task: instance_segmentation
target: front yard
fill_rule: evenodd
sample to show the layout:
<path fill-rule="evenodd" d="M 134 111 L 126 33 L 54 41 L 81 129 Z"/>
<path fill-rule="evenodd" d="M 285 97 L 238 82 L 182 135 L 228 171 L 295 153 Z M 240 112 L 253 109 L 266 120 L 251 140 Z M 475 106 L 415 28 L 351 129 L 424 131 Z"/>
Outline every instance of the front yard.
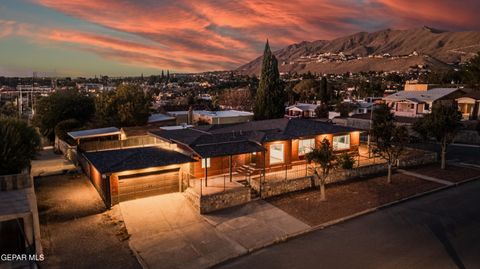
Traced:
<path fill-rule="evenodd" d="M 387 184 L 385 175 L 364 180 L 353 180 L 335 184 L 328 185 L 326 191 L 327 201 L 320 201 L 320 194 L 318 189 L 310 190 L 287 194 L 274 198 L 269 199 L 269 202 L 295 217 L 305 222 L 310 225 L 315 226 L 347 216 L 394 201 L 441 187 L 443 185 L 402 174 L 398 173 L 393 175 L 391 184 Z"/>

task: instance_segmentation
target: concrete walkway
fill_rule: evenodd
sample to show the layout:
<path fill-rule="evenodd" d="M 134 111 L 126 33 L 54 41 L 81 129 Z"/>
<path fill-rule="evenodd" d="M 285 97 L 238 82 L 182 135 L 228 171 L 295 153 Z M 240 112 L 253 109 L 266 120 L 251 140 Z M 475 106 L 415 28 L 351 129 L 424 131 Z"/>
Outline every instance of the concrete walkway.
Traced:
<path fill-rule="evenodd" d="M 77 169 L 70 161 L 66 160 L 64 156 L 60 154 L 55 154 L 52 149 L 48 149 L 40 151 L 34 160 L 32 160 L 31 165 L 32 165 L 31 174 L 34 177 L 40 176 L 57 175 L 62 174 L 66 171 Z"/>
<path fill-rule="evenodd" d="M 230 258 L 239 256 L 250 251 L 283 239 L 288 235 L 299 233 L 309 229 L 309 226 L 294 218 L 277 208 L 263 201 L 257 201 L 241 207 L 205 216 L 200 215 L 190 204 L 181 193 L 162 195 L 120 203 L 120 209 L 128 231 L 130 235 L 130 246 L 145 268 L 207 268 Z"/>
<path fill-rule="evenodd" d="M 430 181 L 444 185 L 449 186 L 454 185 L 455 183 L 448 181 L 432 177 L 421 174 L 414 172 L 408 171 L 401 169 L 397 169 L 398 172 L 415 177 L 429 181 Z"/>

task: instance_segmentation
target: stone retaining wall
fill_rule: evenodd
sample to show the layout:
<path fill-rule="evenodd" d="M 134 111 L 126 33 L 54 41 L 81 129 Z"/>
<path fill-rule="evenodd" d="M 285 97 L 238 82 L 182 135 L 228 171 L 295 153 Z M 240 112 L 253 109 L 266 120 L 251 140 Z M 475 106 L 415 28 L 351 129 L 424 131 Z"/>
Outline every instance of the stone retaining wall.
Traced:
<path fill-rule="evenodd" d="M 200 197 L 193 189 L 189 188 L 184 193 L 185 196 L 196 209 L 198 209 L 201 214 L 205 214 L 222 209 L 228 208 L 247 203 L 251 201 L 251 196 L 249 188 L 242 188 L 227 190 L 223 192 L 214 194 L 204 195 Z"/>
<path fill-rule="evenodd" d="M 260 193 L 262 198 L 265 198 L 318 186 L 320 184 L 319 180 L 313 182 L 312 177 L 302 177 L 302 178 L 274 181 L 262 182 L 262 190 L 260 191 L 260 182 L 259 178 L 252 179 L 251 183 L 251 187 L 255 190 Z M 347 170 L 341 169 L 331 172 L 325 183 L 329 184 L 339 182 L 356 178 L 369 176 L 387 172 L 387 164 L 374 164 L 376 165 L 363 166 L 358 168 Z M 425 152 L 422 156 L 400 160 L 398 167 L 402 168 L 432 163 L 436 162 L 437 158 L 437 154 L 433 152 Z"/>

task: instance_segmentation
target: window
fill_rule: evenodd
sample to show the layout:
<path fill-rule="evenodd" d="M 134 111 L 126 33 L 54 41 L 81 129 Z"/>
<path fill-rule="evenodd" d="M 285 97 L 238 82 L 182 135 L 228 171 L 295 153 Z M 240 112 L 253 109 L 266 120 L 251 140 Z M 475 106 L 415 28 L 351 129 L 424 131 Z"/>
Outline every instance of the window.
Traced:
<path fill-rule="evenodd" d="M 202 157 L 201 162 L 201 167 L 204 168 L 209 168 L 210 166 L 210 158 L 203 159 Z M 205 165 L 206 162 L 206 167 Z"/>
<path fill-rule="evenodd" d="M 274 144 L 270 145 L 270 164 L 274 164 L 283 163 L 284 161 L 284 145 L 282 144 Z"/>
<path fill-rule="evenodd" d="M 315 139 L 301 139 L 303 140 L 299 140 L 298 149 L 298 154 L 299 156 L 303 156 L 307 153 L 311 152 L 312 150 L 315 146 Z"/>
<path fill-rule="evenodd" d="M 333 149 L 336 150 L 340 150 L 349 149 L 350 147 L 350 135 L 342 135 L 340 136 L 334 136 L 333 139 Z"/>

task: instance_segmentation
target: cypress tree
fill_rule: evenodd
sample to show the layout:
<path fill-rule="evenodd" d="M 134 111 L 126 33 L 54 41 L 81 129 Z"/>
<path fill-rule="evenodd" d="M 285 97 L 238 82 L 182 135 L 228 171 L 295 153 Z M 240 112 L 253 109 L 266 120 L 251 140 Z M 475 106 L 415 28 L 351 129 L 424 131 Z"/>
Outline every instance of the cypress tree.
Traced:
<path fill-rule="evenodd" d="M 280 118 L 284 116 L 285 112 L 285 108 L 284 104 L 285 100 L 285 95 L 280 81 L 280 77 L 278 67 L 278 63 L 276 58 L 271 51 L 267 40 L 265 47 L 259 85 L 256 94 L 254 113 L 256 121 L 257 120 Z"/>

